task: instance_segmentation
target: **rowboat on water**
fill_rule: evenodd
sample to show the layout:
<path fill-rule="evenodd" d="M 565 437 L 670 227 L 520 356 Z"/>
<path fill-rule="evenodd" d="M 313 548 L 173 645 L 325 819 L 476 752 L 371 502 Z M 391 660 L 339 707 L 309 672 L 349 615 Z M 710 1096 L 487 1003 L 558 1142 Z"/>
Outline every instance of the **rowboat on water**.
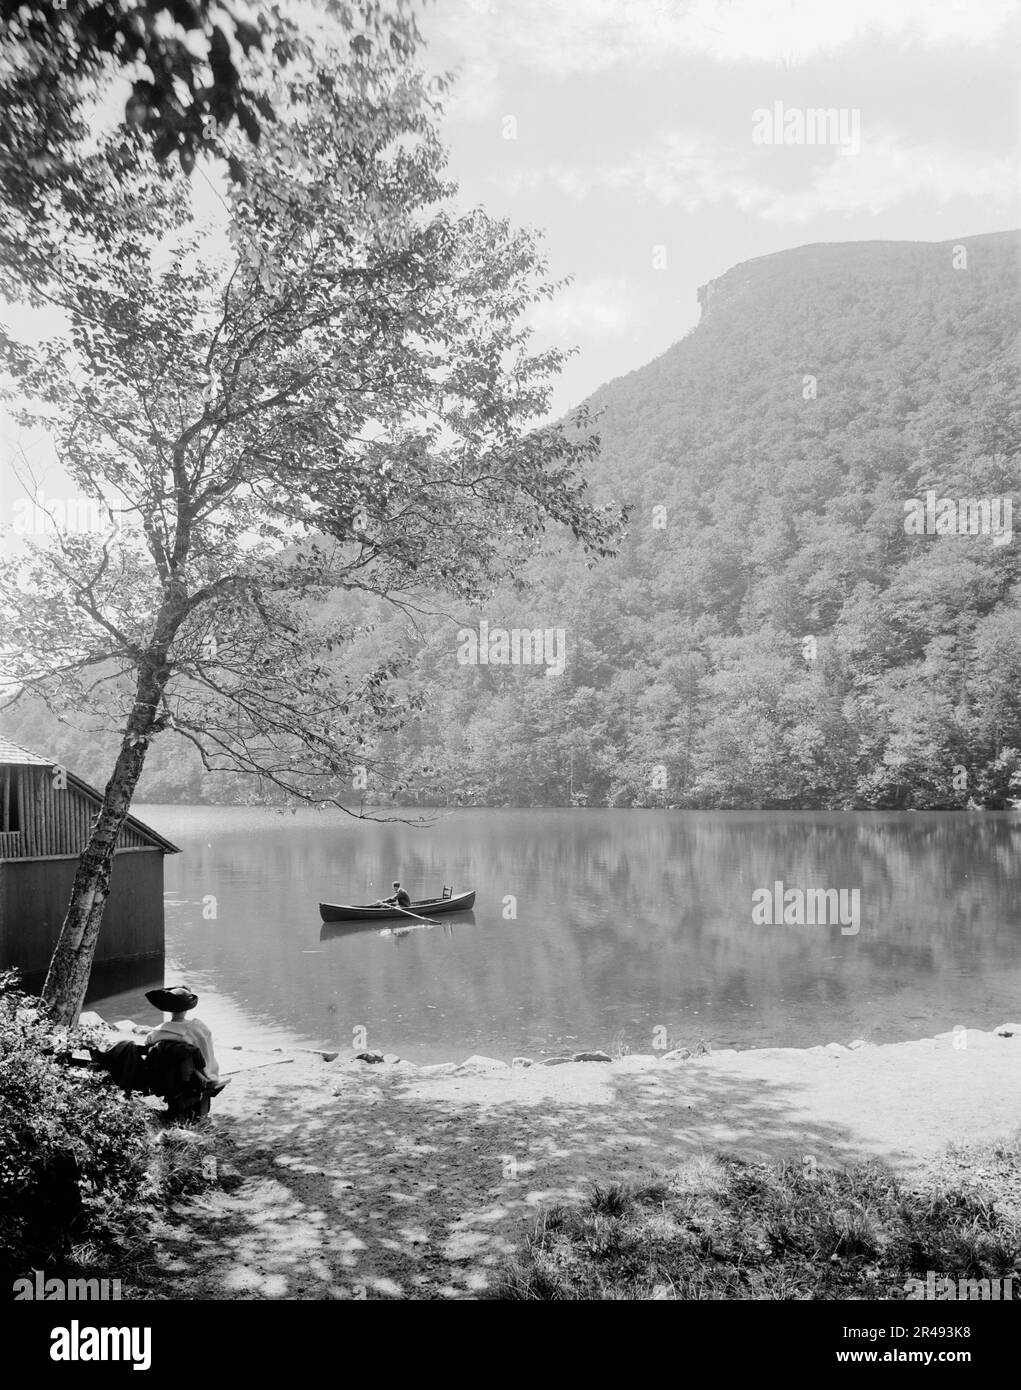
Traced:
<path fill-rule="evenodd" d="M 402 909 L 386 904 L 374 904 L 352 905 L 319 903 L 321 918 L 325 922 L 364 921 L 399 918 L 408 919 L 408 914 L 427 917 L 470 910 L 474 906 L 475 894 L 474 890 L 444 898 L 413 901 L 410 908 Z"/>

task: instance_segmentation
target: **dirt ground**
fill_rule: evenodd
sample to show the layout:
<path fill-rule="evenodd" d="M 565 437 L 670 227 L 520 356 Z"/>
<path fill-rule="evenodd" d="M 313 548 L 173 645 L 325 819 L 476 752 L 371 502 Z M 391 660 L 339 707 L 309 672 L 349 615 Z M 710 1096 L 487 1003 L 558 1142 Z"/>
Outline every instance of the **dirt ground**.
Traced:
<path fill-rule="evenodd" d="M 208 1299 L 474 1298 L 491 1286 L 500 1266 L 532 1227 L 541 1204 L 584 1197 L 595 1181 L 664 1173 L 691 1156 L 729 1151 L 746 1159 L 813 1158 L 821 1167 L 876 1156 L 907 1177 L 922 1176 L 949 1142 L 967 1144 L 1009 1136 L 1021 1123 L 1021 1029 L 1012 1038 L 976 1031 L 887 1046 L 749 1050 L 681 1060 L 628 1056 L 613 1061 L 511 1067 L 483 1058 L 441 1068 L 220 1050 L 221 1068 L 236 1073 L 212 1114 L 234 1190 L 212 1189 L 178 1208 L 159 1234 L 158 1275 L 149 1296 Z"/>

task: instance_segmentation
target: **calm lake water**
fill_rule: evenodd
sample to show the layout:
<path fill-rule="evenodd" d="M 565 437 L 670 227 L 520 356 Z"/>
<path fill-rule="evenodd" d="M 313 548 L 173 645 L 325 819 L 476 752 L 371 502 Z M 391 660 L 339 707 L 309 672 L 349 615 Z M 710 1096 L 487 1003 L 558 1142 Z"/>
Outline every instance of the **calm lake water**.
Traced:
<path fill-rule="evenodd" d="M 627 1044 L 634 1052 L 707 1039 L 715 1046 L 809 1045 L 862 1037 L 879 1043 L 926 1036 L 962 1025 L 990 1028 L 1021 1013 L 1021 814 L 688 813 L 593 810 L 464 810 L 436 812 L 432 826 L 358 822 L 338 812 L 283 814 L 266 809 L 139 806 L 136 813 L 184 850 L 166 860 L 167 981 L 186 980 L 204 996 L 198 1013 L 232 1041 L 296 1041 L 349 1048 L 364 1027 L 367 1046 L 428 1063 L 481 1052 L 503 1058 Z M 385 893 L 399 876 L 415 897 L 438 895 L 444 883 L 478 890 L 475 911 L 401 934 L 323 927 L 318 902 L 369 902 Z M 778 881 L 789 887 L 859 889 L 861 925 L 856 936 L 832 926 L 756 925 L 751 894 Z M 156 1021 L 140 990 L 90 1004 L 107 1016 Z"/>

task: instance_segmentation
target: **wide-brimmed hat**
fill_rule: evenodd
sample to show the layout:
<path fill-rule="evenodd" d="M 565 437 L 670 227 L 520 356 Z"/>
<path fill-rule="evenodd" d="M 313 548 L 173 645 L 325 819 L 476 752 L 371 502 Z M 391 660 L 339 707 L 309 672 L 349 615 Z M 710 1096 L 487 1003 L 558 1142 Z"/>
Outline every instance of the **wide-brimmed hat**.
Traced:
<path fill-rule="evenodd" d="M 198 996 L 185 986 L 176 986 L 156 989 L 146 992 L 145 998 L 158 1010 L 171 1013 L 191 1010 L 198 1004 Z"/>

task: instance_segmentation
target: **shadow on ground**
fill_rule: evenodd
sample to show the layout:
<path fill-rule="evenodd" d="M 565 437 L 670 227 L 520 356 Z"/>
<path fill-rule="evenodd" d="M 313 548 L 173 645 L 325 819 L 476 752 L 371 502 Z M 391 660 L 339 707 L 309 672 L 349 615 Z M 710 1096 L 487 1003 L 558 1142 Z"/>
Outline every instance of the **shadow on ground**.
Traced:
<path fill-rule="evenodd" d="M 280 1066 L 257 1077 L 239 1076 L 214 1120 L 245 1179 L 232 1194 L 216 1190 L 178 1210 L 161 1235 L 157 1267 L 149 1297 L 235 1299 L 470 1298 L 483 1292 L 528 1233 L 542 1203 L 584 1197 L 596 1181 L 658 1175 L 697 1155 L 727 1152 L 748 1159 L 813 1156 L 820 1164 L 860 1159 L 861 1144 L 849 1130 L 810 1119 L 798 1106 L 797 1088 L 684 1067 L 621 1075 L 589 1063 L 602 1074 L 584 1100 L 523 1098 L 517 1092 L 481 1103 L 458 1095 L 452 1077 L 425 1088 L 411 1075 L 380 1068 L 355 1076 Z"/>

